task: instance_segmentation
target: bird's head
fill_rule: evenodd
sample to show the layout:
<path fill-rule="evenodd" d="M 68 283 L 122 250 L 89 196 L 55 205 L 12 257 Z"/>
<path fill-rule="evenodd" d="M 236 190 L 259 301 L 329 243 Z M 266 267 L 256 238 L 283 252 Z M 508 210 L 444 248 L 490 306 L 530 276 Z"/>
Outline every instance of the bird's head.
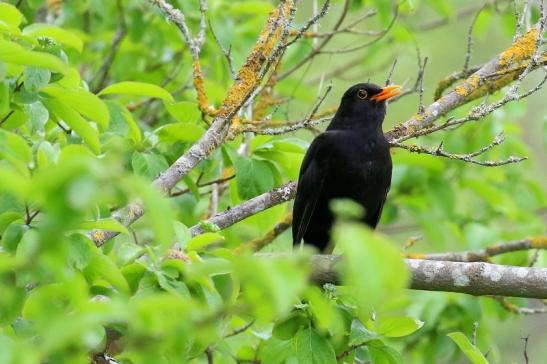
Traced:
<path fill-rule="evenodd" d="M 337 114 L 348 127 L 366 126 L 363 123 L 369 124 L 375 127 L 380 126 L 384 118 L 386 110 L 386 101 L 395 96 L 400 94 L 400 86 L 394 85 L 383 87 L 370 83 L 360 83 L 350 87 L 343 95 Z"/>

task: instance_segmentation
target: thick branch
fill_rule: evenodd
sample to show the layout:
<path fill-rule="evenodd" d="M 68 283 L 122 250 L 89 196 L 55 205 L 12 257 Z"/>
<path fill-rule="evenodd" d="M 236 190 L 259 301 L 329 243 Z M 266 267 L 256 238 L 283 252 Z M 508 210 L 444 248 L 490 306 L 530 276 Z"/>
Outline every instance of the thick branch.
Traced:
<path fill-rule="evenodd" d="M 464 293 L 477 296 L 488 295 L 547 299 L 547 268 L 536 268 L 499 265 L 481 262 L 475 262 L 471 263 L 406 259 L 411 275 L 409 288 L 417 290 L 439 291 Z M 335 265 L 342 257 L 331 255 L 314 255 L 311 260 L 311 279 L 318 284 L 330 283 L 337 285 L 340 281 Z M 257 256 L 269 258 L 283 257 L 285 254 L 257 254 Z"/>

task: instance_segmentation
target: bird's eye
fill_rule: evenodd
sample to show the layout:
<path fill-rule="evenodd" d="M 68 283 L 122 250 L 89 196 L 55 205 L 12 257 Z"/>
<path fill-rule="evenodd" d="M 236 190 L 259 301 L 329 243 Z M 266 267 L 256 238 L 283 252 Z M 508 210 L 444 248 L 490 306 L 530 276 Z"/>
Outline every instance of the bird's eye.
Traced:
<path fill-rule="evenodd" d="M 357 94 L 360 99 L 366 99 L 368 95 L 367 91 L 363 89 L 360 89 Z"/>

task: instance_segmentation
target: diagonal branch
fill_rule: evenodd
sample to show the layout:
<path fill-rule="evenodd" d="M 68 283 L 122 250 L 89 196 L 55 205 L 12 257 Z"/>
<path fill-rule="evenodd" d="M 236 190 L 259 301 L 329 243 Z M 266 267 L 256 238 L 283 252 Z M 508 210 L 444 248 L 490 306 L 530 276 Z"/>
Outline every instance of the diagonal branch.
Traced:
<path fill-rule="evenodd" d="M 196 236 L 206 232 L 204 225 L 213 225 L 221 229 L 223 229 L 259 212 L 284 202 L 288 201 L 294 197 L 296 190 L 296 182 L 290 182 L 271 191 L 253 198 L 231 209 L 229 209 L 211 218 L 204 223 L 195 225 L 189 229 L 191 236 Z"/>
<path fill-rule="evenodd" d="M 284 53 L 277 48 L 286 41 L 295 11 L 294 1 L 288 0 L 281 4 L 270 13 L 265 26 L 244 64 L 239 71 L 236 79 L 206 133 L 153 182 L 162 191 L 168 191 L 172 188 L 197 165 L 206 158 L 223 143 L 228 133 L 230 122 L 248 98 L 256 89 L 261 81 L 259 74 L 269 67 L 272 61 L 270 57 L 274 54 L 280 56 Z M 127 207 L 114 213 L 113 217 L 127 226 L 142 216 L 144 208 L 138 203 L 134 203 Z M 114 232 L 94 230 L 89 235 L 98 246 L 119 233 Z M 161 0 L 151 1 L 155 4 L 170 5 Z M 180 11 L 172 11 L 168 14 L 181 15 Z M 184 27 L 180 29 L 185 35 Z"/>
<path fill-rule="evenodd" d="M 491 75 L 510 68 L 515 64 L 524 63 L 531 64 L 532 58 L 536 50 L 536 42 L 540 25 L 538 24 L 516 41 L 507 49 L 490 61 L 485 64 L 478 70 L 469 77 L 460 85 L 426 108 L 424 112 L 416 115 L 404 123 L 398 125 L 390 131 L 385 134 L 389 141 L 399 141 L 407 139 L 415 133 L 432 126 L 438 118 L 464 104 L 500 89 L 518 78 L 530 68 L 527 67 L 522 73 L 518 71 L 500 77 L 494 80 Z"/>

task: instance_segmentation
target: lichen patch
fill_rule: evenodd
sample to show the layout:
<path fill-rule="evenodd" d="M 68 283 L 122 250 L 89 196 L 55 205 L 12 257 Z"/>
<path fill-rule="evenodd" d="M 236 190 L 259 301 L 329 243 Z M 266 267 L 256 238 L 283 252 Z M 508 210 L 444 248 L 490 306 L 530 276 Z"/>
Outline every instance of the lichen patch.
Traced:
<path fill-rule="evenodd" d="M 531 57 L 535 50 L 535 46 L 538 33 L 535 27 L 529 31 L 514 42 L 511 47 L 510 47 L 501 53 L 499 59 L 499 65 L 502 67 L 506 67 L 512 63 L 520 61 L 527 58 Z"/>

